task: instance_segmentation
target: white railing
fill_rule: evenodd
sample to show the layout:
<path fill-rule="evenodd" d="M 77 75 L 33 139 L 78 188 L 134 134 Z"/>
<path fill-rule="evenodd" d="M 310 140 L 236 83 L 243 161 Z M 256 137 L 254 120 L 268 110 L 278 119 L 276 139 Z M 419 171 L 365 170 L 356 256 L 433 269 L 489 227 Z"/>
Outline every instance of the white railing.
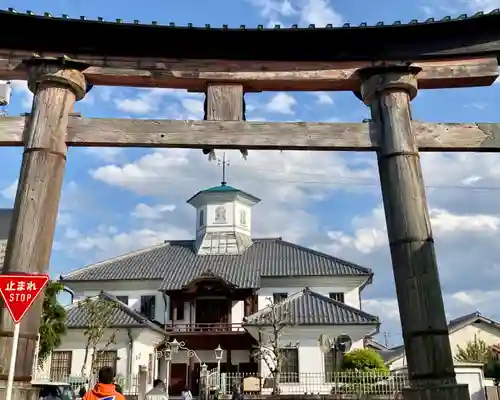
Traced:
<path fill-rule="evenodd" d="M 409 386 L 409 381 L 406 374 L 397 374 L 366 372 L 354 372 L 324 373 L 280 373 L 280 394 L 309 395 L 332 395 L 336 394 L 343 395 L 359 395 L 392 396 L 389 398 L 398 398 L 403 388 Z M 256 374 L 234 373 L 221 373 L 219 378 L 216 369 L 209 372 L 208 386 L 219 389 L 222 395 L 230 395 L 236 386 L 244 387 L 244 378 L 255 377 L 259 379 L 260 385 L 258 392 L 264 395 L 271 394 L 273 386 L 273 377 L 260 377 Z M 255 386 L 251 392 L 256 393 Z"/>

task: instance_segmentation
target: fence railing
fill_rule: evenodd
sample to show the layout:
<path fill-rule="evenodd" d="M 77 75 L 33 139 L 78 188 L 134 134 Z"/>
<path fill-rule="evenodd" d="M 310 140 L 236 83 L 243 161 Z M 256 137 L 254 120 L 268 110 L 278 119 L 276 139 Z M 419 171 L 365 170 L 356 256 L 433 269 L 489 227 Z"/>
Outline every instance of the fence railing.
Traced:
<path fill-rule="evenodd" d="M 403 388 L 409 386 L 408 375 L 401 373 L 396 374 L 355 371 L 351 372 L 327 373 L 280 373 L 279 385 L 281 394 L 308 395 L 306 394 L 325 395 L 335 394 L 356 395 L 394 396 L 401 394 Z M 271 394 L 273 387 L 273 377 L 260 377 L 256 374 L 234 373 L 222 373 L 218 375 L 216 370 L 211 370 L 209 374 L 208 385 L 214 388 L 218 388 L 222 395 L 230 395 L 236 386 L 240 386 L 246 394 Z"/>
<path fill-rule="evenodd" d="M 78 396 L 80 389 L 84 386 L 87 390 L 97 383 L 96 377 L 85 377 L 80 375 L 58 376 L 57 379 L 51 379 L 51 377 L 38 373 L 34 374 L 32 380 L 35 381 L 55 381 L 65 383 L 69 383 L 76 394 Z M 115 383 L 120 386 L 124 395 L 134 395 L 138 394 L 139 388 L 139 381 L 137 375 L 134 375 L 129 378 L 120 376 L 116 378 Z"/>

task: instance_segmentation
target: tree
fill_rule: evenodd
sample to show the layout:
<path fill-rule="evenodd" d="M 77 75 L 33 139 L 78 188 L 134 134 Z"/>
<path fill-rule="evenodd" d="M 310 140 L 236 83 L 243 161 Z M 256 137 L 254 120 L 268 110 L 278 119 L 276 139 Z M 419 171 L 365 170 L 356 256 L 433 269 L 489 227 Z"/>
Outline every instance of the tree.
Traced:
<path fill-rule="evenodd" d="M 40 336 L 38 354 L 38 367 L 42 367 L 44 363 L 49 356 L 61 343 L 62 336 L 66 333 L 66 310 L 58 301 L 57 296 L 64 291 L 64 285 L 57 281 L 49 281 L 46 286 L 39 332 Z"/>
<path fill-rule="evenodd" d="M 363 348 L 361 349 L 356 349 L 346 353 L 343 355 L 342 368 L 344 370 L 348 370 L 378 372 L 378 373 L 383 372 L 383 373 L 388 372 L 388 368 L 385 364 L 383 359 L 379 353 L 372 349 Z"/>
<path fill-rule="evenodd" d="M 86 376 L 86 367 L 88 359 L 89 351 L 92 351 L 91 356 L 91 366 L 90 373 L 95 373 L 96 366 L 101 354 L 109 348 L 113 344 L 115 344 L 115 339 L 118 328 L 114 331 L 106 338 L 106 331 L 109 327 L 109 322 L 117 303 L 100 296 L 96 298 L 88 298 L 78 303 L 78 307 L 82 310 L 86 318 L 86 327 L 84 334 L 86 339 L 85 348 L 84 359 L 81 371 L 82 376 Z M 101 344 L 105 341 L 104 345 Z"/>
<path fill-rule="evenodd" d="M 463 362 L 480 363 L 484 365 L 484 376 L 488 378 L 494 378 L 496 386 L 500 381 L 500 361 L 499 361 L 493 357 L 493 353 L 490 346 L 476 335 L 474 335 L 474 339 L 465 343 L 465 347 L 463 348 L 457 345 L 457 355 L 454 357 L 456 361 Z"/>
<path fill-rule="evenodd" d="M 266 298 L 268 305 L 264 311 L 258 318 L 256 325 L 258 329 L 258 344 L 254 346 L 253 355 L 254 359 L 264 361 L 271 372 L 273 380 L 273 395 L 280 394 L 280 382 L 281 374 L 288 361 L 286 356 L 288 350 L 297 348 L 290 343 L 286 344 L 282 342 L 281 338 L 286 328 L 293 326 L 292 319 L 288 305 L 278 304 L 274 303 L 271 298 Z"/>
<path fill-rule="evenodd" d="M 463 362 L 479 363 L 486 364 L 490 361 L 491 357 L 491 350 L 484 340 L 481 339 L 475 334 L 473 340 L 466 342 L 465 347 L 462 348 L 461 346 L 457 345 L 457 353 L 455 357 L 454 357 L 456 361 Z"/>

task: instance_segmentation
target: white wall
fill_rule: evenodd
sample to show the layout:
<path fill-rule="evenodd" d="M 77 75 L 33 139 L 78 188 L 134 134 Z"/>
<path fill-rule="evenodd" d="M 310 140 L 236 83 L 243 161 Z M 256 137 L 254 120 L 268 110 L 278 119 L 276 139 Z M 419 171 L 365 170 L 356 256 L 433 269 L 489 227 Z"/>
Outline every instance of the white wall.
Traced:
<path fill-rule="evenodd" d="M 450 343 L 453 356 L 457 354 L 458 350 L 457 346 L 465 347 L 466 343 L 474 339 L 474 335 L 477 335 L 478 338 L 484 341 L 489 346 L 498 344 L 500 341 L 500 329 L 484 323 L 480 323 L 478 324 L 471 324 L 465 327 L 450 334 Z"/>
<path fill-rule="evenodd" d="M 474 363 L 469 364 L 465 363 L 456 363 L 455 366 L 456 379 L 458 384 L 467 384 L 469 389 L 470 400 L 486 400 L 484 374 L 483 376 L 482 366 Z M 397 372 L 406 372 L 405 368 L 400 368 Z"/>
<path fill-rule="evenodd" d="M 264 309 L 268 304 L 267 298 L 272 298 L 273 293 L 285 293 L 291 295 L 308 287 L 313 291 L 327 296 L 333 292 L 344 292 L 345 304 L 358 309 L 362 308 L 360 297 L 360 286 L 365 282 L 366 278 L 354 277 L 281 277 L 279 278 L 262 278 L 261 287 L 258 292 L 258 309 Z M 70 283 L 69 287 L 75 292 L 75 301 L 98 295 L 102 290 L 116 296 L 129 296 L 128 305 L 136 311 L 140 311 L 140 297 L 147 295 L 154 295 L 156 299 L 155 314 L 155 320 L 161 323 L 172 324 L 169 313 L 170 306 L 168 296 L 166 304 L 162 293 L 157 290 L 162 281 L 123 281 L 113 282 L 101 282 L 97 290 L 94 284 L 87 282 Z M 231 324 L 241 324 L 244 314 L 244 301 L 234 301 L 232 305 L 232 311 Z M 196 322 L 190 320 L 190 304 L 186 302 L 184 306 L 184 319 L 177 319 L 178 329 L 187 329 L 184 325 Z M 234 326 L 232 330 L 241 330 L 241 326 Z M 193 319 L 196 314 L 193 308 Z"/>
<path fill-rule="evenodd" d="M 59 351 L 72 351 L 71 370 L 71 376 L 80 376 L 82 368 L 84 364 L 85 356 L 85 349 L 86 339 L 82 331 L 78 330 L 71 330 L 68 334 L 63 337 L 61 345 L 56 349 Z M 116 350 L 118 358 L 116 374 L 126 376 L 127 372 L 128 354 L 128 346 L 129 340 L 126 332 L 118 332 L 115 337 L 116 343 L 105 348 L 111 351 Z M 40 376 L 46 378 L 50 376 L 50 371 L 51 357 L 49 356 L 42 369 L 39 370 Z M 89 350 L 86 365 L 86 372 L 90 372 L 92 350 Z M 103 340 L 99 343 L 99 347 L 103 348 L 109 339 L 110 333 L 103 336 Z"/>
<path fill-rule="evenodd" d="M 106 347 L 106 350 L 117 351 L 117 363 L 116 376 L 128 377 L 129 367 L 133 376 L 137 375 L 140 365 L 149 366 L 149 356 L 153 355 L 153 378 L 157 375 L 156 348 L 163 339 L 160 334 L 148 329 L 131 329 L 130 331 L 124 330 L 116 331 L 115 338 L 115 343 Z M 71 376 L 81 376 L 81 372 L 85 357 L 85 352 L 86 338 L 83 330 L 78 330 L 72 329 L 63 337 L 61 346 L 58 347 L 58 351 L 72 351 L 71 370 Z M 50 378 L 50 371 L 51 357 L 49 357 L 44 364 L 42 368 L 37 371 L 37 375 L 38 379 Z M 98 347 L 101 351 L 104 347 L 115 330 L 108 329 Z M 90 372 L 92 356 L 92 350 L 89 349 L 86 365 L 86 373 Z M 130 339 L 132 339 L 132 353 L 130 357 Z"/>
<path fill-rule="evenodd" d="M 322 327 L 304 327 L 287 330 L 279 339 L 285 346 L 290 344 L 297 347 L 298 351 L 299 373 L 320 375 L 324 373 L 324 354 L 322 353 L 318 344 L 318 339 L 321 334 L 326 334 L 332 337 L 336 337 L 342 334 L 348 334 L 356 344 L 352 349 L 358 348 L 360 342 L 362 348 L 362 338 L 373 332 L 374 328 L 371 326 L 340 326 L 331 325 Z M 271 373 L 266 362 L 262 360 L 260 363 L 260 374 L 264 377 L 269 377 Z"/>

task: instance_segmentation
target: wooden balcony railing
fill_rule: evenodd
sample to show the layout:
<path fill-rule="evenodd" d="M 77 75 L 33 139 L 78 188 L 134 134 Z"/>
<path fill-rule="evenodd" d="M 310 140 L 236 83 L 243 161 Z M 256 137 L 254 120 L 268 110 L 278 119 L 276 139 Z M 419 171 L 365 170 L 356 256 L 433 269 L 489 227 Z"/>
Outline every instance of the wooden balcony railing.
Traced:
<path fill-rule="evenodd" d="M 178 323 L 180 324 L 170 325 L 166 327 L 167 331 L 171 332 L 200 333 L 204 332 L 211 333 L 233 333 L 242 332 L 245 330 L 240 323 L 198 323 L 192 324 Z"/>

